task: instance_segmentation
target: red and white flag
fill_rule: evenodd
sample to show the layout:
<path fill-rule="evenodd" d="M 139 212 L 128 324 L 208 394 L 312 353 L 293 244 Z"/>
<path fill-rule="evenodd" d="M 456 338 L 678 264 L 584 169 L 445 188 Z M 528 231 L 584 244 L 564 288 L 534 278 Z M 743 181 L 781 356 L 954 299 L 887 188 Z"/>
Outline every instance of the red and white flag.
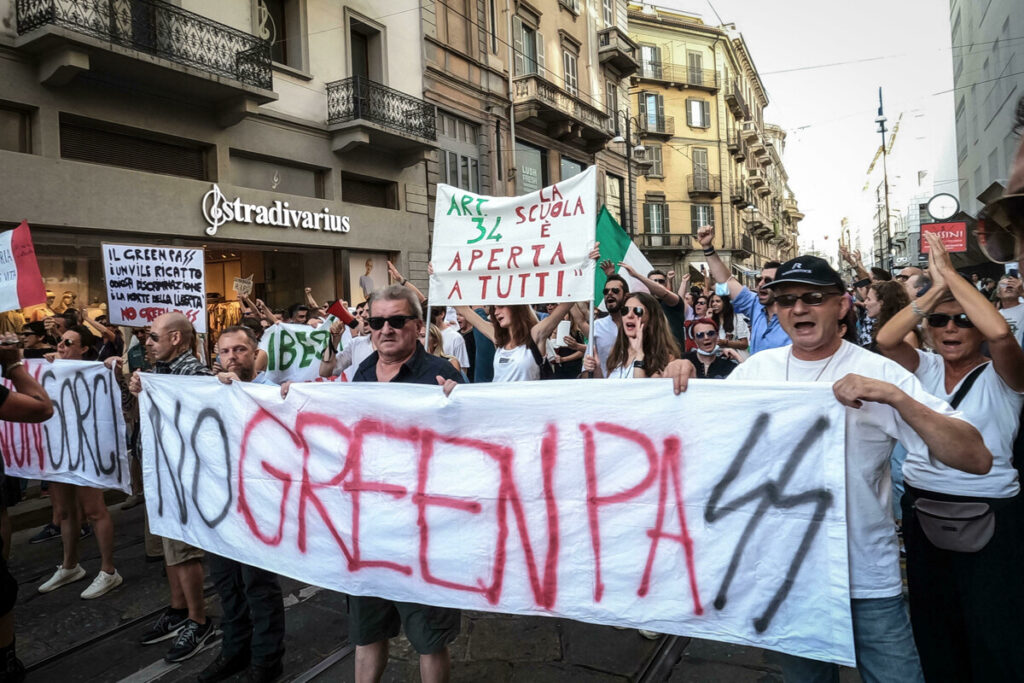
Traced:
<path fill-rule="evenodd" d="M 0 233 L 0 312 L 46 303 L 46 292 L 36 258 L 28 224 L 24 220 L 16 229 Z"/>

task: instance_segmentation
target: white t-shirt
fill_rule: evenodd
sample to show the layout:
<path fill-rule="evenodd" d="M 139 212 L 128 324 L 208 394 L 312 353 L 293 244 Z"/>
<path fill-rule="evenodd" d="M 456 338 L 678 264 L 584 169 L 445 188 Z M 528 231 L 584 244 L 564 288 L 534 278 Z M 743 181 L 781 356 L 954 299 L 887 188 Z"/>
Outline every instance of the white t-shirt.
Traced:
<path fill-rule="evenodd" d="M 743 315 L 735 314 L 733 324 L 733 339 L 737 340 L 742 339 L 749 339 L 750 335 L 749 327 Z M 719 338 L 724 339 L 726 338 L 727 333 L 724 326 L 720 327 Z"/>
<path fill-rule="evenodd" d="M 465 345 L 465 341 L 457 327 L 447 327 L 442 330 L 442 349 L 445 354 L 455 357 L 463 370 L 470 366 L 470 361 Z"/>
<path fill-rule="evenodd" d="M 634 367 L 632 363 L 627 366 L 621 366 L 611 370 L 607 376 L 610 379 L 634 379 Z"/>
<path fill-rule="evenodd" d="M 613 316 L 609 315 L 605 317 L 595 319 L 594 323 L 593 334 L 594 343 L 603 376 L 607 377 L 607 361 L 608 357 L 617 337 L 619 326 L 616 322 Z"/>
<path fill-rule="evenodd" d="M 955 495 L 995 498 L 1014 497 L 1020 490 L 1017 471 L 1012 462 L 1013 445 L 1019 426 L 1019 418 L 1024 397 L 1006 385 L 989 362 L 962 400 L 957 409 L 978 429 L 993 457 L 991 472 L 984 475 L 967 473 L 927 459 L 913 458 L 909 455 L 904 466 L 904 478 L 911 485 L 924 490 Z M 948 394 L 945 390 L 945 373 L 944 362 L 940 354 L 918 351 L 919 364 L 915 374 L 927 391 L 947 402 L 957 393 L 966 376 Z"/>
<path fill-rule="evenodd" d="M 898 596 L 902 590 L 898 543 L 891 503 L 890 455 L 897 440 L 905 446 L 910 457 L 928 459 L 928 449 L 922 438 L 905 422 L 894 408 L 884 404 L 865 402 L 860 409 L 846 408 L 846 462 L 847 518 L 851 597 L 858 599 Z M 892 383 L 917 401 L 942 414 L 963 417 L 944 402 L 927 392 L 916 378 L 895 362 L 843 340 L 839 349 L 831 358 L 818 361 L 802 361 L 791 356 L 791 346 L 768 349 L 753 355 L 730 374 L 727 380 L 786 381 L 796 381 L 820 381 L 832 383 L 852 373 Z"/>
<path fill-rule="evenodd" d="M 533 354 L 528 345 L 524 344 L 511 349 L 497 348 L 494 355 L 493 364 L 493 383 L 535 380 L 540 380 L 540 366 L 535 362 Z"/>
<path fill-rule="evenodd" d="M 374 352 L 370 335 L 354 336 L 349 336 L 347 340 L 343 334 L 342 349 L 335 357 L 335 364 L 332 377 L 344 373 L 349 381 L 362 362 Z M 351 367 L 351 372 L 345 372 Z"/>
<path fill-rule="evenodd" d="M 1019 304 L 1011 308 L 1000 309 L 999 311 L 1007 321 L 1014 336 L 1020 345 L 1024 346 L 1024 304 Z"/>

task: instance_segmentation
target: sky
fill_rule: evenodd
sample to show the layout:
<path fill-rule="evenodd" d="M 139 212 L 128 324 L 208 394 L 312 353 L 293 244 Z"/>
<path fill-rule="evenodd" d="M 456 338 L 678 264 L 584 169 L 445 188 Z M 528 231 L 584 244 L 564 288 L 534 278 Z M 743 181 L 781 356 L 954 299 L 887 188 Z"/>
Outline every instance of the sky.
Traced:
<path fill-rule="evenodd" d="M 889 128 L 901 112 L 926 115 L 931 154 L 919 161 L 919 169 L 930 171 L 936 183 L 935 191 L 957 193 L 951 43 L 948 0 L 789 0 L 770 2 L 751 0 L 659 0 L 650 4 L 698 14 L 706 24 L 735 23 L 745 40 L 771 100 L 764 113 L 764 121 L 781 125 L 788 133 L 783 159 L 790 185 L 806 218 L 799 224 L 801 248 L 834 252 L 842 218 L 862 210 L 864 200 L 861 194 L 868 168 L 881 142 L 876 123 L 878 88 L 882 86 Z"/>

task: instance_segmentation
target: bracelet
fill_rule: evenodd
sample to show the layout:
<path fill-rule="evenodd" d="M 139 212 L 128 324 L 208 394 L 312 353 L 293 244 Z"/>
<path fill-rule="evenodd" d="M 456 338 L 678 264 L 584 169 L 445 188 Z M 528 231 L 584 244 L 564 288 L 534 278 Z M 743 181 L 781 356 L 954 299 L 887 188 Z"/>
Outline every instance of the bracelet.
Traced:
<path fill-rule="evenodd" d="M 911 301 L 911 308 L 915 315 L 920 318 L 925 318 L 929 314 L 921 310 L 918 306 L 916 301 Z"/>
<path fill-rule="evenodd" d="M 716 252 L 715 248 L 712 246 L 713 247 L 708 247 L 703 249 L 703 253 L 705 256 L 709 256 L 715 254 Z"/>
<path fill-rule="evenodd" d="M 12 369 L 20 366 L 24 368 L 24 361 L 19 360 L 3 368 L 3 377 L 9 377 L 10 373 Z"/>

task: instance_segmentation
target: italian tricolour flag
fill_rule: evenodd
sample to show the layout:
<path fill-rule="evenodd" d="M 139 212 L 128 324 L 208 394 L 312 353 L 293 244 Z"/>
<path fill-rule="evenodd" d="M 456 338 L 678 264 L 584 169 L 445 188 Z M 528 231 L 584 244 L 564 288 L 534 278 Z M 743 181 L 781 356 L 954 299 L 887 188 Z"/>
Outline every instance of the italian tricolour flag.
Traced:
<path fill-rule="evenodd" d="M 37 262 L 28 224 L 24 220 L 16 229 L 0 233 L 0 313 L 46 302 L 46 292 Z"/>
<path fill-rule="evenodd" d="M 633 277 L 624 269 L 620 269 L 617 264 L 621 262 L 627 263 L 639 273 L 645 276 L 654 268 L 651 264 L 619 224 L 614 219 L 606 207 L 602 206 L 598 217 L 596 229 L 596 239 L 599 243 L 600 255 L 599 263 L 607 259 L 616 264 L 616 271 L 628 282 L 630 291 L 648 291 L 647 287 Z M 601 304 L 603 300 L 603 289 L 607 277 L 600 267 L 595 269 L 595 286 L 594 299 L 596 304 Z"/>

